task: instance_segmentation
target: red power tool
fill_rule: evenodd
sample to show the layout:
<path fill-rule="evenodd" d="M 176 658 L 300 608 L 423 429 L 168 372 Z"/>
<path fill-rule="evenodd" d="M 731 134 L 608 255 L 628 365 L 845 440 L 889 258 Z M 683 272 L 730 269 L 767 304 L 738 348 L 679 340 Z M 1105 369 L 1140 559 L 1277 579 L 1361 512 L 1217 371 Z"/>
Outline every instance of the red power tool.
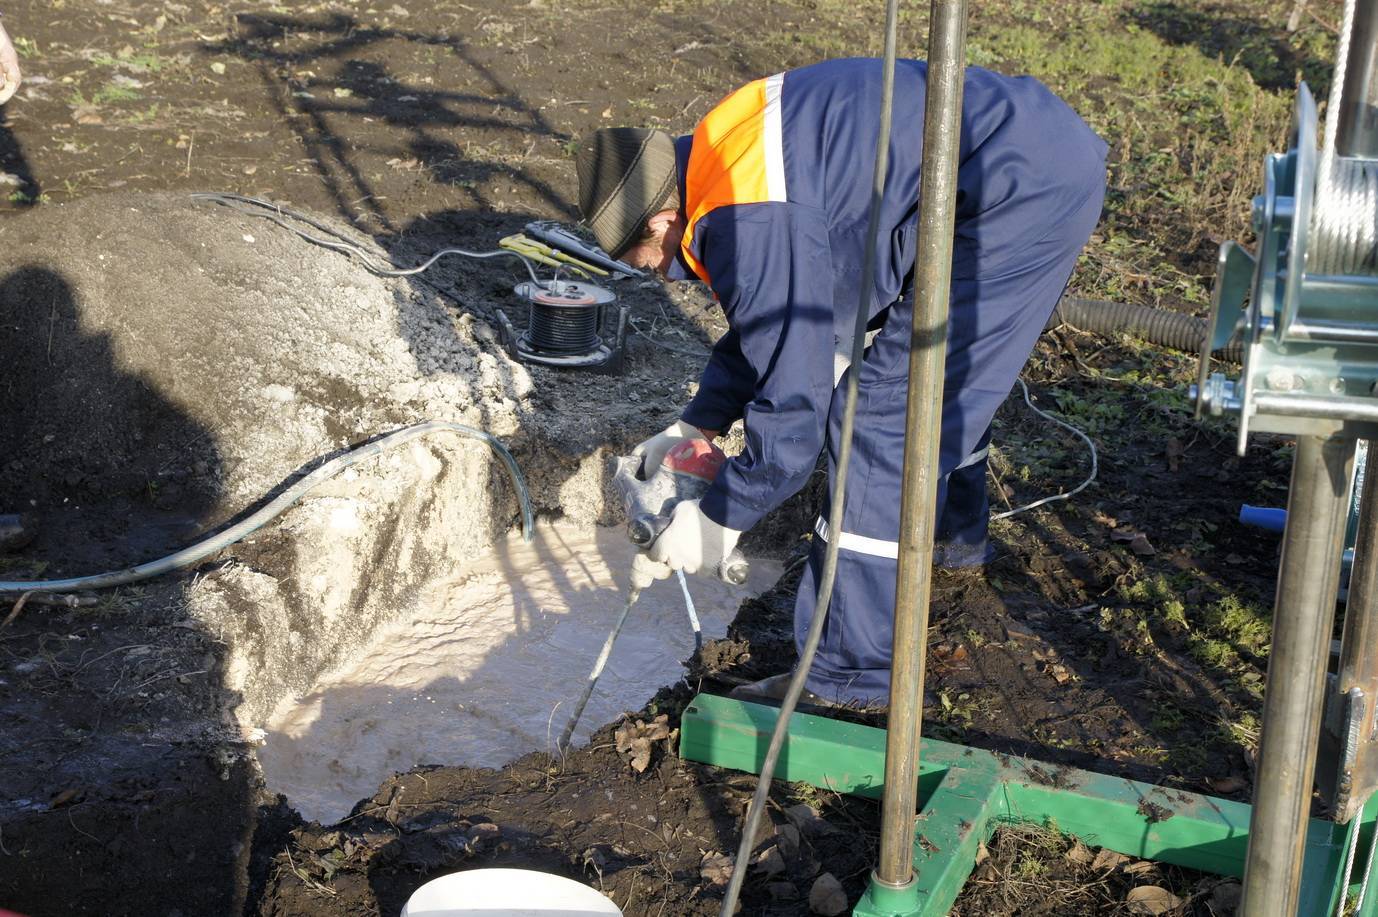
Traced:
<path fill-rule="evenodd" d="M 641 459 L 638 455 L 618 458 L 613 482 L 622 497 L 627 517 L 628 538 L 638 546 L 647 549 L 669 525 L 674 507 L 682 501 L 699 499 L 705 494 L 727 458 L 720 449 L 707 440 L 695 438 L 683 440 L 667 452 L 659 468 L 647 480 L 639 477 Z M 715 572 L 720 579 L 732 585 L 744 585 L 750 568 L 740 551 L 734 550 Z"/>

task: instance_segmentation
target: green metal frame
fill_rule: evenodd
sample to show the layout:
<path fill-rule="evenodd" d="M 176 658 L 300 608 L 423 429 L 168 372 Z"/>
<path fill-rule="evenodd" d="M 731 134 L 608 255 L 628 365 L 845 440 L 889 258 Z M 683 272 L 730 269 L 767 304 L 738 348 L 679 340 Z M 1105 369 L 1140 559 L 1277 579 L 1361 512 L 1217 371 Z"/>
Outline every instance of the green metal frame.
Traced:
<path fill-rule="evenodd" d="M 1245 804 L 924 738 L 921 745 L 914 851 L 916 881 L 899 890 L 874 883 L 852 912 L 860 917 L 940 917 L 948 912 L 973 868 L 978 847 L 1002 825 L 1038 825 L 1120 853 L 1228 876 L 1243 875 L 1251 807 Z M 840 793 L 879 799 L 884 783 L 885 730 L 798 713 L 792 717 L 775 778 L 806 783 Z M 684 758 L 730 769 L 758 772 L 778 715 L 777 709 L 711 695 L 698 695 L 683 713 L 679 752 Z M 1356 862 L 1363 864 L 1378 810 L 1372 801 L 1349 826 L 1313 818 L 1309 824 L 1301 896 L 1304 916 L 1334 914 L 1343 892 L 1341 876 L 1351 830 L 1362 830 Z M 1378 891 L 1372 892 L 1358 917 L 1378 917 Z"/>

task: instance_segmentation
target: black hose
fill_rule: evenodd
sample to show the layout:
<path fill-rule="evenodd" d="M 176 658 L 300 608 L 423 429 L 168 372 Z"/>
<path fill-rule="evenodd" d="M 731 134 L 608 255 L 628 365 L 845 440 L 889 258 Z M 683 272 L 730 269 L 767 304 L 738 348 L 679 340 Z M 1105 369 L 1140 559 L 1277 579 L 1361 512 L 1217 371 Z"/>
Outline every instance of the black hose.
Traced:
<path fill-rule="evenodd" d="M 1093 300 L 1065 296 L 1053 311 L 1045 330 L 1049 330 L 1065 323 L 1080 329 L 1105 335 L 1127 333 L 1151 343 L 1177 350 L 1199 354 L 1207 325 L 1206 320 L 1188 314 L 1136 304 Z M 1212 353 L 1218 359 L 1238 363 L 1242 357 L 1239 340 L 1232 340 L 1224 347 Z"/>

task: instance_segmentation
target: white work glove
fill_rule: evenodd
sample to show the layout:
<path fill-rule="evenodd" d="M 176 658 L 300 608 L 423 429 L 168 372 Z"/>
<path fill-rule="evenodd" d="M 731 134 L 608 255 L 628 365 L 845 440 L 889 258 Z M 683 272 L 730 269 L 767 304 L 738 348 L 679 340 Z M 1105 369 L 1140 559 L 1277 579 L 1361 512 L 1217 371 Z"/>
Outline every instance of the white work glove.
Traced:
<path fill-rule="evenodd" d="M 631 587 L 636 590 L 643 590 L 656 581 L 668 578 L 674 572 L 668 565 L 652 561 L 645 552 L 638 552 L 634 558 L 631 570 Z"/>
<path fill-rule="evenodd" d="M 4 28 L 0 24 L 0 104 L 4 103 L 10 99 L 19 88 L 22 77 L 17 52 Z"/>
<path fill-rule="evenodd" d="M 682 570 L 689 575 L 703 571 L 715 574 L 734 549 L 742 533 L 722 526 L 708 518 L 701 510 L 699 500 L 679 502 L 673 510 L 670 524 L 648 549 L 649 559 L 653 562 L 664 566 L 668 571 Z"/>
<path fill-rule="evenodd" d="M 701 430 L 681 420 L 677 420 L 663 431 L 642 442 L 632 450 L 631 455 L 642 458 L 640 476 L 642 480 L 649 479 L 660 466 L 667 452 L 676 445 L 686 440 L 697 439 L 706 439 Z"/>

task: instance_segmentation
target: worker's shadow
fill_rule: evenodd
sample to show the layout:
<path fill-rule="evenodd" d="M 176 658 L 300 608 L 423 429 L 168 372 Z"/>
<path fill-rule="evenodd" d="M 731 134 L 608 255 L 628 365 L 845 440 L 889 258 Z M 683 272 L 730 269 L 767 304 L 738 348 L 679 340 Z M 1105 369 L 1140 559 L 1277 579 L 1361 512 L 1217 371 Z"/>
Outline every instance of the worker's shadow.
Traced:
<path fill-rule="evenodd" d="M 112 901 L 138 902 L 161 912 L 237 913 L 244 900 L 243 877 L 226 853 L 229 836 L 252 837 L 258 791 L 248 762 L 220 767 L 195 745 L 157 736 L 217 721 L 240 701 L 225 685 L 226 645 L 184 614 L 187 578 L 163 578 L 126 590 L 102 590 L 95 607 L 55 608 L 0 595 L 0 619 L 19 611 L 3 628 L 5 671 L 0 683 L 0 834 L 0 902 L 27 913 L 109 914 Z M 0 514 L 24 512 L 36 521 L 37 538 L 19 551 L 0 555 L 0 580 L 44 580 L 116 569 L 152 559 L 184 545 L 219 498 L 220 451 L 212 432 L 166 395 L 155 380 L 121 365 L 130 336 L 111 334 L 120 317 L 82 301 L 80 287 L 52 268 L 33 263 L 0 276 Z M 91 900 L 91 886 L 71 879 L 119 860 L 112 851 L 150 837 L 175 838 L 182 870 L 180 882 L 150 890 L 140 869 L 111 869 L 100 878 L 100 901 Z M 213 813 L 227 833 L 195 830 L 186 819 L 189 811 Z"/>
<path fill-rule="evenodd" d="M 38 200 L 42 190 L 25 154 L 21 143 L 8 124 L 4 106 L 0 106 L 0 210 L 11 208 L 21 209 L 33 206 Z"/>
<path fill-rule="evenodd" d="M 0 413 L 0 512 L 25 512 L 34 515 L 38 534 L 28 556 L 45 560 L 45 575 L 87 572 L 143 561 L 177 546 L 205 520 L 220 495 L 221 456 L 213 433 L 160 391 L 158 384 L 138 373 L 123 370 L 109 330 L 120 320 L 116 315 L 84 311 L 67 279 L 49 268 L 22 267 L 0 280 Z"/>

